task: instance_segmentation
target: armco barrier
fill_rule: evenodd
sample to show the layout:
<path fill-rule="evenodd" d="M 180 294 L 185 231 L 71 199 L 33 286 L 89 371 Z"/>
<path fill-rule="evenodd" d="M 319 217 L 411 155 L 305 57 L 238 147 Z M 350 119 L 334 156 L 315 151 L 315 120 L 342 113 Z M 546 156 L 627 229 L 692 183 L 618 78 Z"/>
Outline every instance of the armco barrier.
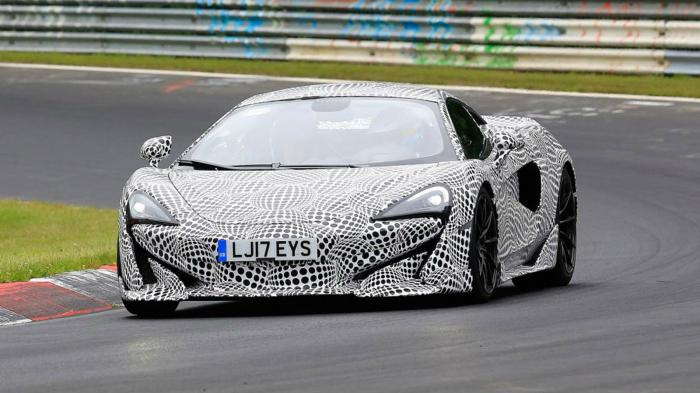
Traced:
<path fill-rule="evenodd" d="M 241 34 L 290 37 L 390 40 L 400 39 L 413 41 L 568 46 L 659 48 L 691 48 L 700 41 L 700 21 L 626 20 L 552 19 L 491 18 L 477 17 L 440 17 L 393 15 L 382 15 L 269 11 L 211 10 L 161 9 L 97 7 L 0 6 L 0 28 L 20 30 L 111 31 L 134 31 L 159 33 L 168 32 L 192 34 L 206 33 L 215 34 Z"/>
<path fill-rule="evenodd" d="M 671 73 L 700 74 L 700 2 L 658 2 L 454 1 L 399 0 L 391 1 L 295 0 L 254 1 L 207 0 L 27 0 L 0 2 L 0 50 L 123 53 L 274 59 L 324 60 L 538 70 L 574 70 L 629 73 Z M 511 17 L 517 13 L 534 17 Z"/>
<path fill-rule="evenodd" d="M 224 37 L 118 34 L 55 32 L 0 32 L 0 50 L 88 53 L 136 54 L 149 55 L 156 54 L 160 55 L 259 59 L 286 60 L 289 50 L 285 39 L 234 37 Z"/>
<path fill-rule="evenodd" d="M 665 52 L 665 57 L 667 65 L 665 71 L 667 74 L 677 74 L 700 75 L 700 52 L 692 51 L 680 51 L 669 50 Z"/>
<path fill-rule="evenodd" d="M 525 70 L 592 71 L 602 72 L 661 73 L 666 69 L 663 50 L 627 50 L 623 52 L 611 49 L 593 49 L 503 46 L 497 49 L 484 45 L 430 44 L 399 42 L 353 41 L 341 40 L 289 39 L 287 43 L 290 51 L 287 58 L 291 60 L 313 60 L 390 63 L 422 65 L 436 65 L 483 68 L 495 68 Z"/>
<path fill-rule="evenodd" d="M 122 6 L 140 6 L 182 8 L 219 9 L 236 9 L 303 10 L 343 12 L 436 14 L 434 15 L 471 15 L 537 17 L 579 17 L 619 19 L 633 18 L 680 19 L 696 19 L 700 17 L 700 3 L 696 1 L 680 0 L 612 1 L 596 1 L 580 0 L 574 1 L 484 0 L 329 0 L 25 0 L 16 2 L 17 4 Z"/>
<path fill-rule="evenodd" d="M 667 67 L 664 50 L 631 49 L 622 52 L 614 49 L 562 48 L 503 46 L 496 49 L 485 45 L 472 45 L 374 41 L 311 39 L 294 39 L 150 35 L 34 32 L 19 32 L 15 33 L 0 33 L 0 50 L 76 52 L 81 53 L 102 53 L 161 54 L 166 55 L 291 60 L 332 61 L 424 65 L 429 65 L 526 70 L 585 71 L 639 73 L 663 73 Z"/>

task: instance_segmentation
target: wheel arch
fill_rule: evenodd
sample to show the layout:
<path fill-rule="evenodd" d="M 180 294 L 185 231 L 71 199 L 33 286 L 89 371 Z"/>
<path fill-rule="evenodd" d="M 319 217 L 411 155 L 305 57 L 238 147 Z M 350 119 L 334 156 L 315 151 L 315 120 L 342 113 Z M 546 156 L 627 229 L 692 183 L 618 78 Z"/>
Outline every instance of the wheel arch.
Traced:
<path fill-rule="evenodd" d="M 489 195 L 492 199 L 495 198 L 495 197 L 492 186 L 488 180 L 484 180 L 481 187 L 484 188 L 485 188 Z"/>
<path fill-rule="evenodd" d="M 574 192 L 578 191 L 577 190 L 575 173 L 574 172 L 573 166 L 571 162 L 567 160 L 564 164 L 563 169 L 570 177 L 572 181 L 572 184 Z"/>

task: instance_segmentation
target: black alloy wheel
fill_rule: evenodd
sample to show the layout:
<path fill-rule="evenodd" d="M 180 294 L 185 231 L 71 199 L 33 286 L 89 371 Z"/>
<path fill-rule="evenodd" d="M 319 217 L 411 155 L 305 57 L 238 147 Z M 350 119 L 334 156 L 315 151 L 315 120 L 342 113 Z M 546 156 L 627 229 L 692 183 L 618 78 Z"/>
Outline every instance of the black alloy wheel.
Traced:
<path fill-rule="evenodd" d="M 498 261 L 498 227 L 496 207 L 491 197 L 486 189 L 482 187 L 477 198 L 470 236 L 469 253 L 469 262 L 472 275 L 472 287 L 471 296 L 473 300 L 482 302 L 490 299 L 500 283 L 500 265 Z"/>
<path fill-rule="evenodd" d="M 576 240 L 577 208 L 577 200 L 572 180 L 568 172 L 565 169 L 561 178 L 556 218 L 559 230 L 559 235 L 557 257 L 557 261 L 555 267 L 551 272 L 549 285 L 558 286 L 568 285 L 574 273 L 576 258 Z"/>

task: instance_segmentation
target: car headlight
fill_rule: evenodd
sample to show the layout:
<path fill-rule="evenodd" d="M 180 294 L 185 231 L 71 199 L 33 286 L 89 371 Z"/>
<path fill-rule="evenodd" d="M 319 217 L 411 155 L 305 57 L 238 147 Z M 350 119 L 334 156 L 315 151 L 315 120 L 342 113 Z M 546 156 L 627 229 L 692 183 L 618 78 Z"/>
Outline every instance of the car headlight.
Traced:
<path fill-rule="evenodd" d="M 449 187 L 442 185 L 432 185 L 398 201 L 387 208 L 375 216 L 372 220 L 385 220 L 403 218 L 435 216 L 443 216 L 447 214 L 451 206 L 451 193 Z"/>
<path fill-rule="evenodd" d="M 178 221 L 160 204 L 143 191 L 135 191 L 130 197 L 128 201 L 128 208 L 127 212 L 129 221 L 132 224 L 150 224 L 173 225 L 179 225 Z"/>

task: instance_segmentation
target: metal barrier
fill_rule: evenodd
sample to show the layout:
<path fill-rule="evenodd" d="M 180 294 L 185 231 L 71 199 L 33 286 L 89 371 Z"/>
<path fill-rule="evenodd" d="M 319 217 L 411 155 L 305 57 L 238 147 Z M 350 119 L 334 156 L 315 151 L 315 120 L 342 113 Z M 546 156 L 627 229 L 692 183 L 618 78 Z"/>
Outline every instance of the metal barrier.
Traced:
<path fill-rule="evenodd" d="M 700 5 L 699 1 L 657 0 L 635 1 L 597 1 L 579 0 L 575 1 L 519 0 L 359 0 L 352 1 L 344 0 L 25 0 L 14 2 L 17 4 L 123 6 L 139 6 L 214 9 L 270 9 L 326 11 L 337 12 L 398 13 L 418 13 L 450 15 L 511 16 L 528 17 L 582 17 L 618 19 L 623 18 L 692 19 L 700 18 Z M 8 4 L 13 1 L 1 1 Z"/>
<path fill-rule="evenodd" d="M 27 0 L 19 2 L 0 1 L 0 31 L 0 50 L 122 53 L 302 60 L 368 62 L 537 70 L 571 70 L 634 73 L 669 73 L 700 74 L 700 2 L 630 2 L 480 1 L 396 0 L 392 1 L 294 0 L 255 1 L 211 0 Z M 534 15 L 538 17 L 509 17 L 516 14 Z"/>

